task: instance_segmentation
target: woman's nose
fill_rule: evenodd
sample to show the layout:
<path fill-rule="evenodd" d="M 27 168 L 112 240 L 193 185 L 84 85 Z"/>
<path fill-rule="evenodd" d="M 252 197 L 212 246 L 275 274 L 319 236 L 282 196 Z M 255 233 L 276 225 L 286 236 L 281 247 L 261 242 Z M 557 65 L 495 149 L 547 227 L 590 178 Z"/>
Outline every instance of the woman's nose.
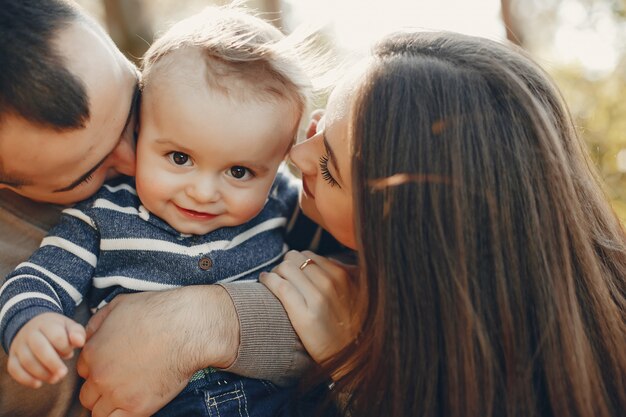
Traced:
<path fill-rule="evenodd" d="M 294 165 L 301 171 L 303 175 L 313 175 L 317 169 L 317 162 L 320 156 L 316 148 L 315 143 L 318 138 L 317 136 L 313 136 L 313 137 L 297 144 L 293 146 L 289 154 L 289 158 Z"/>

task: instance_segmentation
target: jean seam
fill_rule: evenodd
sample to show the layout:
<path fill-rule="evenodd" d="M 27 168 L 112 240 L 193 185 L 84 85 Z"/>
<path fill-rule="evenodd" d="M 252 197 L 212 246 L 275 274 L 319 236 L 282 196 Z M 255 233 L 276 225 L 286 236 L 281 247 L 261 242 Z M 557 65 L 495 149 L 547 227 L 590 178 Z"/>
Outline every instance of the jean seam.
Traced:
<path fill-rule="evenodd" d="M 205 392 L 205 406 L 210 417 L 221 417 L 219 405 L 232 401 L 237 401 L 239 414 L 240 417 L 249 417 L 249 412 L 248 408 L 247 397 L 243 388 L 243 383 L 239 382 L 234 382 L 235 389 L 231 391 L 214 396 L 210 395 L 208 391 Z M 243 409 L 244 414 L 241 413 Z"/>

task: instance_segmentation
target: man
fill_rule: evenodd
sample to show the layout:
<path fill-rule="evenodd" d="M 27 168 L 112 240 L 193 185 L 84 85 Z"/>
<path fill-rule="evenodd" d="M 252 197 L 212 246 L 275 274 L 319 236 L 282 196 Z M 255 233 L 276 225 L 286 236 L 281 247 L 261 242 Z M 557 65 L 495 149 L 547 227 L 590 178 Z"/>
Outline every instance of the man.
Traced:
<path fill-rule="evenodd" d="M 60 207 L 48 204 L 70 204 L 92 195 L 106 179 L 119 174 L 134 175 L 134 137 L 138 88 L 137 70 L 119 51 L 105 32 L 74 4 L 61 0 L 3 0 L 0 4 L 0 212 L 0 272 L 3 276 L 31 254 L 59 215 Z M 280 304 L 260 283 L 239 285 L 190 287 L 165 293 L 148 293 L 120 296 L 93 319 L 88 328 L 90 338 L 79 359 L 79 371 L 86 380 L 80 393 L 80 401 L 97 416 L 151 414 L 168 402 L 186 383 L 186 378 L 195 370 L 208 366 L 225 368 L 244 375 L 286 382 L 306 366 L 304 355 L 296 349 L 297 339 Z M 0 356 L 0 416 L 76 416 L 89 414 L 78 402 L 79 380 L 76 374 L 66 377 L 59 385 L 43 387 L 37 391 L 17 385 L 6 373 L 6 357 L 3 351 Z M 156 341 L 147 347 L 134 349 L 133 338 Z M 82 309 L 82 321 L 86 321 L 87 313 Z"/>

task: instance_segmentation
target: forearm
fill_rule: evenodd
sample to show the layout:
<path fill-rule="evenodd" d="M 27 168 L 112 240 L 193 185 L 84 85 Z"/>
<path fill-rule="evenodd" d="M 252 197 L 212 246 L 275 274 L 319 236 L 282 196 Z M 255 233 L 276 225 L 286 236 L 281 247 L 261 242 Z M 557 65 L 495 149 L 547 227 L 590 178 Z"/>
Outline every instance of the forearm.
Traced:
<path fill-rule="evenodd" d="M 302 346 L 280 301 L 262 284 L 254 282 L 220 284 L 229 294 L 238 318 L 239 336 L 234 361 L 224 370 L 249 377 L 269 380 L 281 386 L 293 385 L 314 364 Z"/>
<path fill-rule="evenodd" d="M 264 287 L 256 282 L 227 285 L 230 295 L 223 286 L 215 285 L 189 286 L 170 291 L 124 294 L 117 297 L 93 317 L 88 326 L 89 339 L 82 351 L 78 365 L 78 373 L 86 379 L 81 391 L 81 403 L 91 410 L 101 401 L 111 402 L 117 408 L 148 416 L 157 411 L 182 391 L 195 371 L 208 367 L 220 368 L 255 378 L 265 378 L 283 385 L 294 381 L 307 368 L 297 341 L 294 334 L 278 336 L 276 329 L 281 329 L 287 319 L 284 312 L 277 312 L 271 307 L 280 306 L 280 302 L 269 295 Z M 291 355 L 289 359 L 272 361 L 284 354 Z M 278 340 L 278 348 L 273 347 Z"/>

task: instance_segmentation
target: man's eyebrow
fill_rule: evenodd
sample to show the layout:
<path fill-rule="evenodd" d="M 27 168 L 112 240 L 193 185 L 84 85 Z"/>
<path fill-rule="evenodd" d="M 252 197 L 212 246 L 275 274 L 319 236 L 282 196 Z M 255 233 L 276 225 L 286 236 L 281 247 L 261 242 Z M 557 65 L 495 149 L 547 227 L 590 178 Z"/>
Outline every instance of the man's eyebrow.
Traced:
<path fill-rule="evenodd" d="M 92 175 L 104 162 L 109 156 L 110 151 L 104 158 L 100 160 L 97 164 L 84 174 L 76 180 L 66 187 L 61 188 L 53 191 L 55 193 L 60 192 L 64 192 L 72 190 Z M 134 112 L 136 109 L 140 93 L 138 75 L 136 74 L 137 81 L 134 89 L 130 104 L 129 111 L 125 124 L 122 131 L 124 133 L 128 127 L 132 119 Z M 115 145 L 111 152 L 119 145 L 119 140 Z M 120 137 L 121 141 L 123 137 L 123 134 Z"/>
<path fill-rule="evenodd" d="M 328 157 L 328 159 L 335 170 L 338 178 L 342 183 L 343 181 L 341 175 L 341 173 L 338 166 L 335 155 L 327 140 L 325 132 L 324 131 L 323 138 L 323 143 L 325 147 Z"/>

